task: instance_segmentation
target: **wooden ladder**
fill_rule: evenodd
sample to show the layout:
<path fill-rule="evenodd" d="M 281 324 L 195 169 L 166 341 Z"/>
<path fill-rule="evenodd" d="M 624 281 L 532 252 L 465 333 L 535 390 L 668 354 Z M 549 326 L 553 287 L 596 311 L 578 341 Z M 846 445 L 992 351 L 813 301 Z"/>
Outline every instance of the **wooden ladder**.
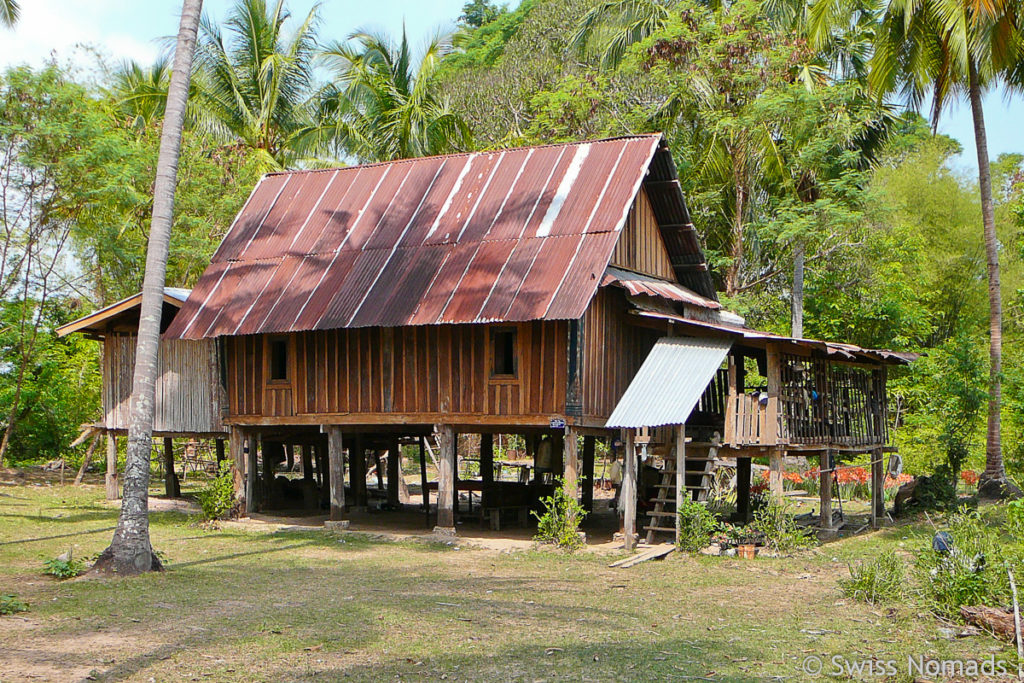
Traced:
<path fill-rule="evenodd" d="M 675 460 L 666 458 L 658 489 L 654 510 L 648 513 L 650 520 L 648 525 L 643 528 L 647 531 L 646 544 L 652 544 L 656 533 L 661 532 L 675 535 L 676 497 L 676 471 Z M 710 491 L 717 450 L 714 445 L 702 446 L 688 443 L 686 461 L 686 471 L 684 477 L 686 492 L 695 501 L 706 502 Z M 695 455 L 690 455 L 691 448 L 695 451 Z M 668 452 L 674 452 L 674 440 L 673 447 Z M 694 480 L 700 483 L 690 484 Z"/>

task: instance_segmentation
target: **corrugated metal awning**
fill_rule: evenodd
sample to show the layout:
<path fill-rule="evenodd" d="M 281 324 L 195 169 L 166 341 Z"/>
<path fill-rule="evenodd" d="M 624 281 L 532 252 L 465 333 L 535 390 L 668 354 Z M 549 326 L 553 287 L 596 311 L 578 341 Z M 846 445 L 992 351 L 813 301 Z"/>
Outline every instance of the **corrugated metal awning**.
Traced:
<path fill-rule="evenodd" d="M 633 428 L 684 424 L 726 356 L 732 344 L 732 340 L 719 338 L 665 337 L 656 343 L 607 421 L 606 427 Z"/>

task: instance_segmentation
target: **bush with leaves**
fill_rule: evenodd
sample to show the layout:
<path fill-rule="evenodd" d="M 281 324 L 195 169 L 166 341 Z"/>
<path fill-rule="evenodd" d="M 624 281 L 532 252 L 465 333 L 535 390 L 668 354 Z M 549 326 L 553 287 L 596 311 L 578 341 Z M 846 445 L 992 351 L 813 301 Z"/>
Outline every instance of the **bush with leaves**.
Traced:
<path fill-rule="evenodd" d="M 815 544 L 815 537 L 805 529 L 796 524 L 791 513 L 791 505 L 786 501 L 779 501 L 771 500 L 755 512 L 753 521 L 750 525 L 751 531 L 763 535 L 765 547 L 775 552 L 787 553 L 800 548 L 810 547 Z"/>
<path fill-rule="evenodd" d="M 689 496 L 685 496 L 678 508 L 678 513 L 680 525 L 680 532 L 678 545 L 681 550 L 689 552 L 696 552 L 709 545 L 713 536 L 720 530 L 720 525 L 704 503 L 693 501 Z"/>
<path fill-rule="evenodd" d="M 903 563 L 893 550 L 886 550 L 872 560 L 850 567 L 850 578 L 840 580 L 839 584 L 844 594 L 848 597 L 872 604 L 897 601 L 903 597 L 905 592 L 905 575 Z"/>
<path fill-rule="evenodd" d="M 552 495 L 540 500 L 545 509 L 544 514 L 532 513 L 538 519 L 538 528 L 534 540 L 541 543 L 551 544 L 570 552 L 583 546 L 584 542 L 579 533 L 579 524 L 587 513 L 575 497 L 569 494 L 562 479 L 558 479 L 556 487 Z"/>
<path fill-rule="evenodd" d="M 72 578 L 78 576 L 84 572 L 86 568 L 84 562 L 74 559 L 69 552 L 60 556 L 51 559 L 44 562 L 44 572 L 61 580 Z"/>
<path fill-rule="evenodd" d="M 0 596 L 0 615 L 10 615 L 28 611 L 28 605 L 19 599 L 15 595 L 5 594 Z"/>
<path fill-rule="evenodd" d="M 202 489 L 196 494 L 201 507 L 204 521 L 213 521 L 230 517 L 235 505 L 232 464 L 226 460 L 220 463 L 217 476 L 213 479 Z"/>
<path fill-rule="evenodd" d="M 961 606 L 978 606 L 1005 607 L 1011 603 L 1011 592 L 1007 571 L 1007 566 L 1018 567 L 1022 561 L 1020 544 L 1006 543 L 999 527 L 988 522 L 978 512 L 964 506 L 949 518 L 948 531 L 951 540 L 949 552 L 944 552 L 928 549 L 917 556 L 917 572 L 926 606 L 935 613 L 945 618 L 957 618 Z"/>

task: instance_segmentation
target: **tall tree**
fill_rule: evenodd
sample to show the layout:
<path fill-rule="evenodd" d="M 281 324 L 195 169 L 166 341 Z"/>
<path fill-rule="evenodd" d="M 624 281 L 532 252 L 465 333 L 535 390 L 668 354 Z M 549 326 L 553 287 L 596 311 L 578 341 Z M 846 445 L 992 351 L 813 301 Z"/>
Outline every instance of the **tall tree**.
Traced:
<path fill-rule="evenodd" d="M 0 25 L 11 27 L 17 22 L 20 11 L 19 3 L 15 0 L 0 0 Z"/>
<path fill-rule="evenodd" d="M 414 59 L 404 30 L 397 46 L 386 35 L 357 32 L 352 34 L 347 43 L 333 43 L 323 53 L 326 61 L 335 70 L 335 80 L 321 92 L 319 111 L 320 123 L 305 134 L 309 147 L 316 147 L 329 139 L 342 151 L 365 161 L 381 161 L 439 154 L 467 148 L 470 136 L 468 126 L 437 93 L 432 78 L 445 51 L 445 44 L 439 36 L 431 41 L 417 64 Z"/>
<path fill-rule="evenodd" d="M 153 551 L 149 535 L 148 496 L 160 330 L 165 273 L 173 219 L 174 195 L 177 181 L 178 161 L 194 51 L 200 18 L 202 0 L 184 0 L 163 127 L 154 193 L 153 211 L 141 306 L 121 512 L 111 545 L 98 557 L 95 570 L 128 575 L 162 569 L 161 563 Z"/>
<path fill-rule="evenodd" d="M 870 61 L 869 83 L 881 98 L 900 92 L 914 108 L 919 107 L 929 93 L 932 98 L 932 126 L 948 103 L 958 95 L 966 95 L 971 108 L 978 163 L 978 174 L 987 262 L 989 305 L 989 396 L 985 470 L 978 490 L 985 495 L 998 495 L 1007 489 L 1007 479 L 1002 455 L 1001 424 L 1002 341 L 1002 302 L 1000 282 L 999 243 L 996 233 L 986 129 L 982 100 L 985 90 L 1001 82 L 1012 88 L 1024 85 L 1024 21 L 1018 0 L 893 0 L 884 10 L 874 44 L 874 53 Z"/>
<path fill-rule="evenodd" d="M 289 38 L 283 27 L 290 15 L 281 0 L 270 6 L 263 0 L 238 0 L 227 16 L 224 31 L 208 17 L 203 17 L 197 55 L 195 96 L 189 112 L 200 127 L 217 135 L 222 139 L 240 143 L 262 155 L 267 168 L 289 167 L 305 156 L 316 151 L 307 145 L 317 137 L 305 135 L 311 125 L 309 99 L 313 92 L 313 62 L 317 46 L 317 6 L 313 7 Z"/>

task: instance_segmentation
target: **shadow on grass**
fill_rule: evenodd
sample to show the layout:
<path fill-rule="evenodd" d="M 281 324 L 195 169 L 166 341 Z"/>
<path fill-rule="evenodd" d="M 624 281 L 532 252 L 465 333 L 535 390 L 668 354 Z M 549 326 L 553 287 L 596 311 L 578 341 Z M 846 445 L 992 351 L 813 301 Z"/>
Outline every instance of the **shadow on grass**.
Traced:
<path fill-rule="evenodd" d="M 9 541 L 0 541 L 0 546 L 13 545 L 58 539 L 104 532 L 114 531 L 117 526 L 105 527 L 89 530 L 77 531 L 69 533 L 53 535 L 42 537 L 27 538 Z"/>

